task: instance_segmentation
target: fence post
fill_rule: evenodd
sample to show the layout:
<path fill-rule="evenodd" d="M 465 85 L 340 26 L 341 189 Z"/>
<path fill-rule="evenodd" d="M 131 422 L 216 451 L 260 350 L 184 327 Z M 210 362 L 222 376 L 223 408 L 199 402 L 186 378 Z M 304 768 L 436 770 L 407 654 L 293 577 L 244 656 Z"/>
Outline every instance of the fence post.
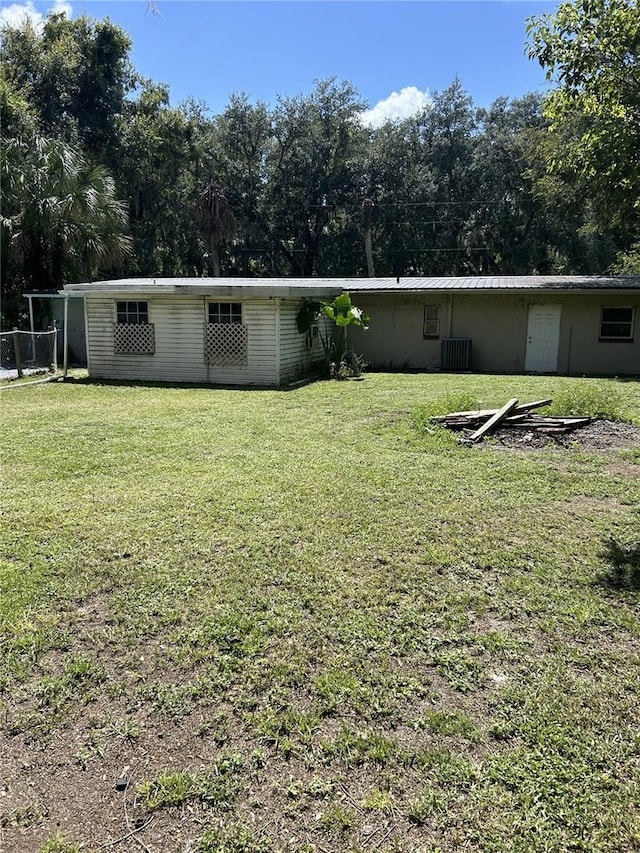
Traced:
<path fill-rule="evenodd" d="M 14 348 L 15 356 L 18 379 L 22 377 L 22 366 L 21 351 L 19 337 L 20 333 L 16 326 L 13 330 Z"/>
<path fill-rule="evenodd" d="M 50 332 L 49 339 L 49 363 L 50 367 L 54 372 L 57 371 L 57 327 L 54 322 L 54 326 L 48 325 L 48 331 Z"/>

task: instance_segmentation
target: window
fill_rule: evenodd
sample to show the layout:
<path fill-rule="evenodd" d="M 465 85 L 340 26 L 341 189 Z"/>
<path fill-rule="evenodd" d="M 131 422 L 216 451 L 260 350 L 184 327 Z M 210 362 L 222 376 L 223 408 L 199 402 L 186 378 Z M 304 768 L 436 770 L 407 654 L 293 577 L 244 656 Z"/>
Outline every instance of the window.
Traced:
<path fill-rule="evenodd" d="M 207 364 L 218 366 L 245 366 L 248 362 L 248 328 L 242 321 L 242 303 L 210 302 L 207 308 L 208 322 L 204 324 L 204 359 Z"/>
<path fill-rule="evenodd" d="M 601 307 L 600 332 L 599 339 L 605 341 L 632 341 L 634 328 L 634 307 Z"/>
<path fill-rule="evenodd" d="M 208 308 L 208 313 L 209 323 L 218 324 L 242 324 L 242 307 L 241 303 L 209 303 Z"/>
<path fill-rule="evenodd" d="M 317 341 L 319 340 L 319 330 L 317 324 L 313 324 L 307 331 L 305 335 L 305 348 L 308 350 L 313 350 Z"/>
<path fill-rule="evenodd" d="M 424 316 L 423 337 L 426 339 L 435 339 L 439 338 L 439 315 L 440 305 L 426 305 L 424 308 Z"/>
<path fill-rule="evenodd" d="M 114 326 L 114 353 L 119 354 L 153 354 L 155 350 L 155 332 L 154 325 L 149 323 L 148 301 L 117 301 L 116 306 L 116 322 Z"/>
<path fill-rule="evenodd" d="M 117 304 L 117 324 L 126 324 L 139 325 L 148 323 L 148 303 L 145 301 L 119 301 Z"/>

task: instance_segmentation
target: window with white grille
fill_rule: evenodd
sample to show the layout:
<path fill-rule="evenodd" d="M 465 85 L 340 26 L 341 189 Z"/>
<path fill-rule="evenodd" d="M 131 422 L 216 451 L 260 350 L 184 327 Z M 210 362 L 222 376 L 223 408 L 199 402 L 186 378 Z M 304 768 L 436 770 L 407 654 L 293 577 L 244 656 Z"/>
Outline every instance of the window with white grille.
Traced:
<path fill-rule="evenodd" d="M 147 301 L 117 301 L 117 323 L 123 325 L 148 324 L 148 305 Z"/>
<path fill-rule="evenodd" d="M 149 323 L 148 303 L 144 301 L 117 301 L 116 306 L 116 322 L 114 326 L 114 353 L 119 354 L 153 354 L 155 350 L 155 329 L 153 324 Z"/>
<path fill-rule="evenodd" d="M 207 364 L 218 366 L 245 366 L 248 362 L 248 327 L 242 323 L 242 303 L 214 302 L 208 304 L 208 323 L 204 323 L 204 359 Z"/>
<path fill-rule="evenodd" d="M 208 304 L 208 320 L 210 324 L 242 324 L 242 307 L 241 303 L 218 302 L 212 302 Z"/>

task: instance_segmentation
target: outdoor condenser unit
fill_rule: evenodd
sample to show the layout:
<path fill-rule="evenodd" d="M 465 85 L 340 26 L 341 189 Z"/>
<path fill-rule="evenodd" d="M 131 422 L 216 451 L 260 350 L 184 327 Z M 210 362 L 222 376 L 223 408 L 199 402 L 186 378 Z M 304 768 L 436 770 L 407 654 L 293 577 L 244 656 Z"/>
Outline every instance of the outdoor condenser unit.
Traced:
<path fill-rule="evenodd" d="M 450 371 L 463 371 L 471 369 L 471 356 L 472 340 L 469 338 L 455 337 L 457 338 L 443 338 L 441 345 L 441 370 Z"/>

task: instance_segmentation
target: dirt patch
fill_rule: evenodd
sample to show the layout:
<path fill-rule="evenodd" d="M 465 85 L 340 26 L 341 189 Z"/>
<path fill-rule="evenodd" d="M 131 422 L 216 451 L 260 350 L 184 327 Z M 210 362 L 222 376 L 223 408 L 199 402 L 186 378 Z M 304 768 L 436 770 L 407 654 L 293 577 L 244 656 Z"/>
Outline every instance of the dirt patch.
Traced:
<path fill-rule="evenodd" d="M 509 428 L 503 428 L 495 431 L 484 441 L 473 446 L 486 449 L 499 447 L 523 451 L 536 450 L 552 447 L 576 449 L 587 452 L 615 451 L 633 449 L 640 449 L 640 427 L 627 423 L 605 420 L 594 420 L 588 425 L 564 434 L 547 433 Z"/>

